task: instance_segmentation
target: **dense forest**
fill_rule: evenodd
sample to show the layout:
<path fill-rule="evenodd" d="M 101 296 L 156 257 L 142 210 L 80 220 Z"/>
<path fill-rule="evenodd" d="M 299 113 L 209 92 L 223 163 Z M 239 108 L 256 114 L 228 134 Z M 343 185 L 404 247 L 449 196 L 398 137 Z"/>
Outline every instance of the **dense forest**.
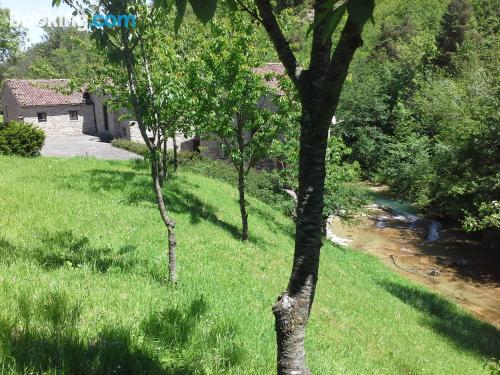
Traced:
<path fill-rule="evenodd" d="M 500 55 L 498 30 L 499 2 L 484 0 L 453 0 L 447 4 L 440 1 L 427 0 L 418 2 L 398 1 L 384 1 L 379 3 L 374 30 L 366 38 L 366 45 L 353 64 L 351 81 L 346 84 L 338 114 L 344 121 L 337 130 L 353 150 L 351 157 L 360 162 L 367 177 L 390 185 L 391 190 L 421 207 L 462 222 L 466 230 L 473 231 L 500 227 L 500 173 L 499 72 L 498 62 Z"/>
<path fill-rule="evenodd" d="M 365 29 L 363 46 L 354 59 L 341 99 L 337 114 L 340 121 L 332 129 L 335 166 L 329 176 L 331 189 L 327 197 L 327 209 L 348 208 L 361 200 L 351 199 L 354 194 L 336 182 L 356 179 L 359 174 L 364 178 L 389 185 L 393 193 L 433 215 L 457 221 L 468 231 L 497 230 L 500 226 L 500 177 L 499 72 L 500 48 L 498 35 L 500 6 L 496 0 L 423 0 L 415 3 L 407 0 L 380 0 L 377 4 L 373 20 Z M 100 58 L 87 34 L 73 29 L 47 28 L 45 40 L 5 59 L 1 71 L 4 78 L 78 78 L 93 77 Z M 309 39 L 303 39 L 305 26 L 312 15 L 306 13 L 308 2 L 280 0 L 276 5 L 292 46 L 299 57 L 306 56 L 310 47 Z M 263 62 L 278 61 L 271 46 L 268 50 Z M 293 177 L 281 176 L 281 184 L 289 185 Z"/>

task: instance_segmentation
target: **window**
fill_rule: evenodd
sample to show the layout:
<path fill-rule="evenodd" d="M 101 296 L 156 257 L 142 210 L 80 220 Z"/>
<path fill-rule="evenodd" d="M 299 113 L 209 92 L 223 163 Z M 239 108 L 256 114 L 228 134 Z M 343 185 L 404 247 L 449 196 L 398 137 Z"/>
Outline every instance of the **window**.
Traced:
<path fill-rule="evenodd" d="M 105 129 L 107 131 L 109 130 L 108 115 L 108 111 L 107 106 L 104 105 L 103 108 L 103 113 Z"/>
<path fill-rule="evenodd" d="M 78 115 L 78 111 L 74 110 L 70 111 L 69 112 L 70 120 L 75 121 L 76 119 L 77 121 L 79 117 Z"/>
<path fill-rule="evenodd" d="M 47 122 L 47 116 L 45 112 L 39 112 L 41 113 L 37 113 L 38 121 L 39 122 Z"/>

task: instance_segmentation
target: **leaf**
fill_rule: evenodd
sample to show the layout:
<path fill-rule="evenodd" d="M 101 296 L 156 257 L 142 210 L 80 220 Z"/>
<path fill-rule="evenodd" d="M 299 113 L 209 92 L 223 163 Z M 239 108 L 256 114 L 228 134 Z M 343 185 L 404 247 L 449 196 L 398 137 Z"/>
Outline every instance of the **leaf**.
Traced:
<path fill-rule="evenodd" d="M 52 3 L 53 8 L 55 6 L 60 6 L 61 2 L 61 0 L 53 0 Z"/>
<path fill-rule="evenodd" d="M 176 35 L 178 32 L 181 24 L 185 14 L 187 4 L 187 0 L 176 0 L 176 6 L 177 10 L 175 19 L 174 24 L 174 28 Z"/>
<path fill-rule="evenodd" d="M 320 14 L 313 24 L 310 24 L 305 37 L 309 37 L 310 33 L 321 23 L 326 19 L 335 16 L 336 11 L 344 7 L 344 10 L 341 11 L 343 16 L 345 10 L 345 6 L 349 0 L 344 0 L 339 2 L 335 1 L 327 1 L 323 7 L 324 11 Z M 338 23 L 333 27 L 332 34 L 338 24 Z M 342 17 L 338 20 L 340 21 Z"/>
<path fill-rule="evenodd" d="M 347 4 L 342 4 L 342 5 L 330 12 L 325 22 L 326 26 L 322 36 L 322 43 L 324 43 L 331 38 L 333 33 L 339 24 L 341 20 L 347 9 Z"/>
<path fill-rule="evenodd" d="M 189 0 L 192 8 L 196 16 L 204 23 L 206 23 L 212 19 L 215 13 L 217 6 L 217 0 Z"/>
<path fill-rule="evenodd" d="M 229 10 L 233 11 L 237 11 L 238 10 L 238 6 L 235 0 L 225 0 L 226 4 Z"/>
<path fill-rule="evenodd" d="M 359 25 L 364 25 L 372 16 L 375 5 L 375 0 L 350 0 L 348 4 L 348 11 L 351 18 L 353 22 Z"/>

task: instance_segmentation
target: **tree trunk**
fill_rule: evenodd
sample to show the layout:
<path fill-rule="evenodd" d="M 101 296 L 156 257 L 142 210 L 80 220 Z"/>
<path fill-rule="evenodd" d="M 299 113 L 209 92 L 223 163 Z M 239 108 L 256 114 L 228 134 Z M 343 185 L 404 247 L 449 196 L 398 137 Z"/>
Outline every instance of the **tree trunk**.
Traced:
<path fill-rule="evenodd" d="M 164 138 L 163 142 L 162 143 L 162 153 L 161 172 L 162 172 L 161 177 L 162 182 L 167 179 L 168 167 L 167 147 L 168 138 Z"/>
<path fill-rule="evenodd" d="M 248 223 L 248 216 L 246 208 L 245 197 L 245 165 L 243 156 L 245 151 L 245 144 L 243 124 L 243 117 L 241 113 L 237 113 L 235 119 L 236 130 L 237 134 L 238 148 L 240 159 L 236 165 L 238 173 L 238 182 L 239 200 L 240 210 L 242 222 L 242 240 L 247 241 L 249 236 Z"/>
<path fill-rule="evenodd" d="M 174 134 L 173 139 L 173 164 L 174 172 L 177 171 L 178 167 L 178 147 L 176 138 L 176 134 Z"/>
<path fill-rule="evenodd" d="M 242 221 L 242 240 L 247 241 L 249 236 L 248 221 L 248 216 L 246 208 L 245 197 L 245 180 L 244 167 L 243 162 L 241 162 L 238 170 L 239 178 L 238 188 L 239 192 L 239 202 Z"/>
<path fill-rule="evenodd" d="M 278 299 L 273 308 L 277 337 L 278 350 L 277 354 L 278 374 L 284 374 L 307 375 L 311 373 L 306 364 L 304 344 L 305 332 L 314 298 L 318 274 L 320 251 L 322 243 L 322 218 L 325 171 L 325 158 L 329 123 L 328 116 L 321 113 L 305 110 L 302 116 L 301 125 L 299 164 L 299 181 L 294 261 L 291 275 L 287 289 Z"/>
<path fill-rule="evenodd" d="M 322 219 L 325 171 L 325 160 L 328 132 L 354 53 L 362 44 L 361 34 L 366 19 L 354 21 L 350 11 L 332 55 L 332 38 L 324 39 L 327 24 L 323 11 L 328 7 L 325 0 L 314 0 L 314 28 L 310 59 L 308 68 L 299 72 L 297 60 L 273 12 L 271 0 L 254 0 L 262 23 L 289 77 L 296 87 L 301 100 L 302 108 L 299 163 L 299 181 L 294 260 L 292 271 L 288 286 L 273 307 L 277 337 L 277 369 L 279 374 L 311 375 L 306 365 L 304 343 L 306 328 L 314 298 L 318 274 L 322 232 Z M 369 9 L 370 4 L 366 2 L 365 6 Z"/>
<path fill-rule="evenodd" d="M 127 72 L 131 100 L 142 137 L 151 154 L 151 175 L 153 183 L 153 188 L 156 195 L 158 208 L 162 219 L 167 229 L 168 238 L 169 274 L 169 281 L 173 283 L 177 282 L 176 249 L 175 222 L 169 216 L 164 203 L 160 180 L 160 162 L 158 152 L 158 148 L 149 138 L 146 127 L 143 121 L 144 117 L 136 86 L 137 81 L 133 56 L 129 43 L 129 36 L 126 28 L 121 28 L 121 38 L 124 48 L 123 52 L 124 62 Z M 156 127 L 160 129 L 159 122 L 159 117 L 157 112 L 155 112 Z M 151 83 L 149 86 L 152 97 L 153 95 Z M 144 50 L 142 48 L 143 57 L 145 58 Z M 150 77 L 148 70 L 148 79 Z"/>
<path fill-rule="evenodd" d="M 171 283 L 175 283 L 177 280 L 176 249 L 175 223 L 169 216 L 163 200 L 163 196 L 160 184 L 159 171 L 159 163 L 158 157 L 154 156 L 151 162 L 153 182 L 153 185 L 157 200 L 157 204 L 160 212 L 161 217 L 167 229 L 168 239 L 168 251 L 169 273 L 168 278 Z"/>

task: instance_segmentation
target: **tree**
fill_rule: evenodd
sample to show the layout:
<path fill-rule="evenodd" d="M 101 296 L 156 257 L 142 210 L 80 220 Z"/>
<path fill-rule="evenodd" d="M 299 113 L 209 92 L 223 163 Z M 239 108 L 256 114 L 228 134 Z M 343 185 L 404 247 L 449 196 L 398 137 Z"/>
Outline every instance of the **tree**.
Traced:
<path fill-rule="evenodd" d="M 265 77 L 256 73 L 253 69 L 261 63 L 262 49 L 255 39 L 256 35 L 255 29 L 245 15 L 236 14 L 231 17 L 219 17 L 210 24 L 210 36 L 193 71 L 193 92 L 198 98 L 197 104 L 199 119 L 198 133 L 221 142 L 226 154 L 238 173 L 238 183 L 239 201 L 242 224 L 242 240 L 246 241 L 249 235 L 248 216 L 245 198 L 246 178 L 250 170 L 260 160 L 268 156 L 268 150 L 277 138 L 281 129 L 276 101 L 276 91 L 264 83 Z"/>
<path fill-rule="evenodd" d="M 76 79 L 83 82 L 92 79 L 95 75 L 95 70 L 103 65 L 102 60 L 94 45 L 91 40 L 88 32 L 82 31 L 75 27 L 44 27 L 45 34 L 41 42 L 29 47 L 26 51 L 20 54 L 14 63 L 12 62 L 6 64 L 7 74 L 11 77 L 28 79 L 49 78 L 53 78 Z"/>
<path fill-rule="evenodd" d="M 0 8 L 0 64 L 1 68 L 0 72 L 2 81 L 5 76 L 6 63 L 13 61 L 20 51 L 25 35 L 25 31 L 20 27 L 14 27 L 11 23 L 10 10 L 8 9 Z"/>
<path fill-rule="evenodd" d="M 149 49 L 147 53 L 151 57 L 150 62 L 151 82 L 156 93 L 156 107 L 159 112 L 161 137 L 163 141 L 162 152 L 161 183 L 166 178 L 167 168 L 167 138 L 173 138 L 173 170 L 176 171 L 178 167 L 178 148 L 176 137 L 179 132 L 185 135 L 193 134 L 195 125 L 195 93 L 189 88 L 191 78 L 190 71 L 191 61 L 195 59 L 199 49 L 195 47 L 201 43 L 201 33 L 197 32 L 197 24 L 189 25 L 190 32 L 184 31 L 182 39 L 176 37 L 173 28 L 173 18 L 167 14 L 155 13 L 155 22 L 162 27 L 152 27 L 148 29 L 148 41 L 145 47 Z"/>
<path fill-rule="evenodd" d="M 452 65 L 452 59 L 459 47 L 464 42 L 465 34 L 469 27 L 469 21 L 472 15 L 472 7 L 468 0 L 451 0 L 441 22 L 441 30 L 438 36 L 437 41 L 439 52 L 436 62 L 438 66 L 450 68 Z"/>
<path fill-rule="evenodd" d="M 273 307 L 277 337 L 277 368 L 279 374 L 310 374 L 305 358 L 305 331 L 313 303 L 318 276 L 320 253 L 322 242 L 322 222 L 327 141 L 332 118 L 335 113 L 344 81 L 355 52 L 362 44 L 361 34 L 365 23 L 370 19 L 374 6 L 374 0 L 352 0 L 340 2 L 321 0 L 313 1 L 314 16 L 310 60 L 306 69 L 301 69 L 276 17 L 270 0 L 255 0 L 251 6 L 244 0 L 225 0 L 230 9 L 240 8 L 251 14 L 265 29 L 300 98 L 301 106 L 298 197 L 294 260 L 288 286 Z M 148 77 L 146 59 L 135 51 L 140 33 L 130 31 L 122 27 L 118 33 L 99 31 L 96 36 L 103 46 L 109 45 L 112 39 L 120 41 L 121 48 L 112 50 L 123 62 L 127 72 L 131 99 L 136 117 L 144 139 L 152 155 L 152 174 L 160 211 L 165 213 L 158 176 L 157 145 L 149 140 L 146 131 L 148 126 L 157 126 L 157 120 L 153 121 L 144 116 L 144 107 L 140 100 L 138 74 Z M 194 12 L 202 21 L 207 22 L 212 18 L 217 6 L 217 0 L 189 0 Z M 130 9 L 123 6 L 124 2 L 106 1 L 110 13 L 119 14 Z M 179 25 L 186 8 L 187 0 L 180 0 L 176 2 L 178 12 L 175 25 Z M 335 48 L 332 38 L 333 31 L 348 13 Z M 170 9 L 170 2 L 159 0 L 155 4 L 166 11 Z M 170 217 L 162 215 L 170 235 L 171 224 Z M 138 69 L 136 57 L 143 57 L 139 60 L 142 64 Z M 155 94 L 149 86 L 149 96 Z"/>
<path fill-rule="evenodd" d="M 149 150 L 149 157 L 153 187 L 160 216 L 167 230 L 169 268 L 168 277 L 170 282 L 175 283 L 177 279 L 176 247 L 175 222 L 170 215 L 166 207 L 161 186 L 161 152 L 165 134 L 165 127 L 161 117 L 162 113 L 159 107 L 160 100 L 153 81 L 152 63 L 154 59 L 152 46 L 155 42 L 155 27 L 159 27 L 159 21 L 146 0 L 110 0 L 98 2 L 94 7 L 85 2 L 81 4 L 71 1 L 66 2 L 84 14 L 91 14 L 101 11 L 116 15 L 132 13 L 137 15 L 140 20 L 135 29 L 123 24 L 116 28 L 101 28 L 92 30 L 92 39 L 96 41 L 98 47 L 106 54 L 107 60 L 111 66 L 107 71 L 112 82 L 115 92 L 111 99 L 118 108 L 125 108 L 129 109 L 137 123 L 144 141 Z M 53 0 L 55 5 L 59 4 L 61 0 Z"/>
<path fill-rule="evenodd" d="M 365 23 L 370 19 L 374 6 L 374 0 L 353 0 L 342 2 L 319 0 L 313 2 L 314 15 L 311 51 L 308 68 L 301 69 L 277 19 L 270 0 L 255 0 L 252 6 L 242 0 L 230 0 L 230 6 L 246 10 L 264 27 L 289 77 L 292 81 L 300 97 L 301 106 L 298 199 L 294 260 L 290 279 L 287 287 L 273 307 L 277 337 L 277 368 L 279 374 L 311 374 L 306 364 L 304 343 L 306 327 L 313 303 L 318 276 L 320 253 L 322 242 L 324 191 L 326 164 L 325 160 L 329 130 L 332 118 L 336 110 L 343 84 L 347 76 L 349 67 L 355 52 L 362 44 L 361 34 Z M 216 10 L 217 0 L 201 1 L 191 1 L 193 9 L 202 20 L 208 21 Z M 335 48 L 332 41 L 332 33 L 343 18 L 344 13 L 348 13 Z"/>

